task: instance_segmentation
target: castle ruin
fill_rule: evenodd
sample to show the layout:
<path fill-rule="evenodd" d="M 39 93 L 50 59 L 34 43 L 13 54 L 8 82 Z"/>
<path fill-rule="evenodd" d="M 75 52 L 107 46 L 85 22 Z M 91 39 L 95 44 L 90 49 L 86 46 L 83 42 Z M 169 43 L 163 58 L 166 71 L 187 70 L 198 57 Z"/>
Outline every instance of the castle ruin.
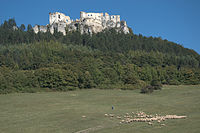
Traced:
<path fill-rule="evenodd" d="M 73 20 L 68 16 L 65 15 L 65 14 L 57 12 L 53 13 L 49 13 L 49 24 L 45 26 L 41 26 L 37 25 L 34 26 L 33 29 L 35 33 L 42 32 L 46 32 L 49 30 L 52 35 L 55 31 L 56 30 L 63 33 L 63 35 L 66 35 L 66 31 L 74 31 L 79 30 L 81 33 L 82 34 L 84 33 L 89 34 L 101 32 L 105 29 L 108 29 L 115 28 L 117 32 L 122 32 L 126 34 L 130 33 L 129 32 L 128 25 L 127 27 L 126 21 L 121 21 L 120 19 L 120 15 L 110 15 L 107 13 L 92 13 L 80 12 L 80 19 Z"/>

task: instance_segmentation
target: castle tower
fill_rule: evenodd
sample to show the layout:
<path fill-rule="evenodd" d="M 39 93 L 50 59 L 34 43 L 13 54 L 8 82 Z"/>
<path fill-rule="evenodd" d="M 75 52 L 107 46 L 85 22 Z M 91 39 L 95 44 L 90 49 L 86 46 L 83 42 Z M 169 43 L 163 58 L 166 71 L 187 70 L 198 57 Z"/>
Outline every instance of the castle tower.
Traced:
<path fill-rule="evenodd" d="M 86 18 L 87 14 L 86 12 L 81 11 L 80 14 L 80 20 L 84 20 L 82 19 Z"/>
<path fill-rule="evenodd" d="M 49 13 L 49 24 L 52 25 L 54 23 L 65 22 L 63 23 L 70 24 L 71 22 L 71 20 L 69 16 L 65 16 L 65 14 L 57 12 L 53 13 Z"/>
<path fill-rule="evenodd" d="M 116 22 L 120 22 L 120 15 L 116 15 Z"/>

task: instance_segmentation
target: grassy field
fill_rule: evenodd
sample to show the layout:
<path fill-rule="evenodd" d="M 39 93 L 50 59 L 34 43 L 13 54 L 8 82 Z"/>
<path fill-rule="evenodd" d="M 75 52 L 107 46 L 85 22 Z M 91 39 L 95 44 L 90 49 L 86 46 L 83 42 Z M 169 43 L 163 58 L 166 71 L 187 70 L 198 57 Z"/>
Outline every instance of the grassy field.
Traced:
<path fill-rule="evenodd" d="M 67 92 L 21 93 L 16 94 L 0 95 L 0 132 L 3 133 L 66 133 L 79 132 L 112 133 L 179 133 L 200 133 L 200 86 L 165 86 L 162 91 L 156 91 L 151 94 L 140 94 L 138 90 L 131 91 L 117 90 L 82 90 Z M 123 115 L 126 113 L 136 112 L 137 111 L 143 111 L 149 114 L 159 114 L 164 115 L 168 114 L 187 115 L 187 119 L 176 119 L 164 121 L 165 126 L 161 126 L 158 123 L 154 122 L 152 126 L 142 122 L 133 122 L 129 124 L 120 124 L 120 119 L 105 117 L 104 113 L 111 113 L 117 115 Z M 114 106 L 114 110 L 112 110 L 112 106 Z"/>

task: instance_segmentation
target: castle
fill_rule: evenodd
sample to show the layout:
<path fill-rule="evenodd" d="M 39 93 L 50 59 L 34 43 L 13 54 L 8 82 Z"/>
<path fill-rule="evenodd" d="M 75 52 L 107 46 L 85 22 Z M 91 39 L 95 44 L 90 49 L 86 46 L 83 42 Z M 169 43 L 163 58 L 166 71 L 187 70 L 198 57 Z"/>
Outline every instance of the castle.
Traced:
<path fill-rule="evenodd" d="M 129 29 L 126 23 L 126 21 L 121 21 L 120 19 L 120 15 L 110 15 L 107 13 L 92 13 L 80 12 L 80 19 L 73 20 L 68 16 L 65 15 L 65 14 L 57 12 L 53 13 L 49 13 L 49 24 L 45 26 L 41 26 L 37 25 L 34 26 L 33 29 L 35 33 L 42 32 L 46 32 L 49 30 L 52 35 L 55 31 L 56 30 L 63 33 L 63 35 L 66 35 L 66 31 L 74 31 L 79 30 L 81 33 L 82 34 L 84 33 L 89 34 L 101 32 L 105 29 L 108 29 L 115 28 L 117 32 L 122 32 L 126 34 L 130 33 L 129 32 Z"/>

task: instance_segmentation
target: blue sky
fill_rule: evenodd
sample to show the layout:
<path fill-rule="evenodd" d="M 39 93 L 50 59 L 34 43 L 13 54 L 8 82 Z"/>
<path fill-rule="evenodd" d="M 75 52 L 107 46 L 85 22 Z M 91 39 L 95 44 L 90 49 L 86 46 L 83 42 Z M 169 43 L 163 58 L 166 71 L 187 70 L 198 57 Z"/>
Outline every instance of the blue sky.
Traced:
<path fill-rule="evenodd" d="M 127 21 L 128 26 L 132 28 L 135 34 L 142 34 L 146 36 L 161 37 L 164 39 L 175 42 L 184 46 L 185 47 L 193 49 L 199 53 L 200 53 L 200 0 L 0 0 L 0 23 L 2 23 L 6 20 L 10 18 L 15 18 L 18 25 L 22 24 L 30 24 L 34 26 L 35 24 L 44 25 L 48 24 L 48 12 L 62 12 L 67 15 L 74 19 L 80 17 L 80 11 L 91 12 L 107 12 L 110 14 L 117 14 L 121 15 L 121 19 Z"/>

